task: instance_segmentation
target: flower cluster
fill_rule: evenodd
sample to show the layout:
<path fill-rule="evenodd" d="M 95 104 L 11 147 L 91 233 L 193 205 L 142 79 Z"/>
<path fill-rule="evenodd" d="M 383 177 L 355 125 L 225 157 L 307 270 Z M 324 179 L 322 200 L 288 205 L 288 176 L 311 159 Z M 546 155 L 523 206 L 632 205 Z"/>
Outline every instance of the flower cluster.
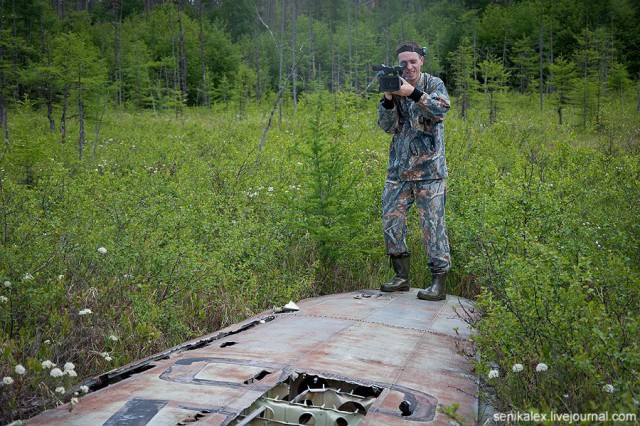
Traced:
<path fill-rule="evenodd" d="M 71 362 L 64 363 L 63 369 L 58 368 L 51 360 L 45 360 L 40 363 L 43 370 L 50 370 L 48 375 L 56 379 L 66 375 L 70 377 L 77 377 L 77 373 L 75 370 L 75 365 Z M 14 371 L 17 376 L 25 376 L 27 372 L 26 368 L 21 364 L 17 364 L 14 368 Z M 2 380 L 3 385 L 10 386 L 16 381 L 10 376 L 5 376 Z M 56 393 L 64 394 L 64 387 L 60 386 L 55 389 Z"/>
<path fill-rule="evenodd" d="M 546 372 L 549 368 L 547 364 L 543 363 L 538 363 L 535 368 L 536 373 Z M 487 375 L 488 379 L 492 379 L 497 378 L 500 376 L 499 370 L 495 368 L 492 368 Z M 512 367 L 512 371 L 515 373 L 521 373 L 524 369 L 523 364 L 515 363 Z"/>
<path fill-rule="evenodd" d="M 548 366 L 544 363 L 540 363 L 535 367 L 536 372 L 543 372 L 548 370 Z"/>

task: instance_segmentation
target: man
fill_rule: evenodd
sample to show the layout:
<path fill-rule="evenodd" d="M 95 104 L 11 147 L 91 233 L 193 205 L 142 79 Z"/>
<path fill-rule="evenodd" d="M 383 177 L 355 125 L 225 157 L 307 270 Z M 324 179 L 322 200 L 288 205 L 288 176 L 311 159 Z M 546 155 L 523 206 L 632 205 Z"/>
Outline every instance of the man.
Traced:
<path fill-rule="evenodd" d="M 415 203 L 419 214 L 426 252 L 429 260 L 427 265 L 432 274 L 431 286 L 418 292 L 418 298 L 426 300 L 445 300 L 446 275 L 451 265 L 449 246 L 445 223 L 446 168 L 443 121 L 450 106 L 449 96 L 442 80 L 421 71 L 426 50 L 410 40 L 398 44 L 396 51 L 398 60 L 403 66 L 400 90 L 385 93 L 379 105 L 378 125 L 387 133 L 393 135 L 389 153 L 387 176 L 382 195 L 383 207 L 383 226 L 385 246 L 395 273 L 393 280 L 381 286 L 381 291 L 410 291 L 409 271 L 410 267 L 410 254 L 406 243 L 407 215 L 411 206 Z"/>

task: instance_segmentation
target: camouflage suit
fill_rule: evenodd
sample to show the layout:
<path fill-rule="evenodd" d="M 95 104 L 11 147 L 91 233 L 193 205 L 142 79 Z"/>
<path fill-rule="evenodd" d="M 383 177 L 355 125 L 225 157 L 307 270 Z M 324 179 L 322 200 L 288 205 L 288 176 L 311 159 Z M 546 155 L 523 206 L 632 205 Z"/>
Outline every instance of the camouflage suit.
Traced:
<path fill-rule="evenodd" d="M 386 250 L 388 255 L 397 255 L 408 253 L 406 242 L 408 209 L 415 203 L 418 209 L 425 247 L 429 260 L 428 267 L 435 274 L 449 271 L 451 265 L 448 239 L 446 234 L 445 215 L 446 181 L 447 171 L 445 154 L 443 121 L 450 106 L 448 94 L 442 80 L 423 72 L 417 87 L 427 94 L 427 105 L 423 106 L 407 97 L 394 95 L 392 100 L 384 100 L 380 103 L 378 123 L 382 130 L 393 136 L 390 148 L 386 182 L 382 193 L 383 211 L 383 227 Z"/>

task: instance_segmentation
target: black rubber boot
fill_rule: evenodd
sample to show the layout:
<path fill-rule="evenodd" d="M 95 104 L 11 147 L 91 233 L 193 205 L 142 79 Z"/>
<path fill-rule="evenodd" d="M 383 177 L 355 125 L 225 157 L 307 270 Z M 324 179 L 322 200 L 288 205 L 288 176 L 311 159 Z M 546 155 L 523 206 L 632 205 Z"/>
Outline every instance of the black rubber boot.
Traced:
<path fill-rule="evenodd" d="M 396 275 L 391 282 L 384 283 L 381 287 L 380 290 L 384 292 L 407 291 L 411 290 L 410 289 L 409 273 L 410 267 L 410 257 L 408 253 L 403 255 L 390 255 L 391 263 Z"/>
<path fill-rule="evenodd" d="M 434 301 L 444 300 L 446 297 L 445 291 L 446 281 L 446 273 L 441 273 L 439 274 L 433 274 L 433 278 L 432 285 L 426 289 L 419 291 L 417 295 L 418 298 L 423 300 Z"/>

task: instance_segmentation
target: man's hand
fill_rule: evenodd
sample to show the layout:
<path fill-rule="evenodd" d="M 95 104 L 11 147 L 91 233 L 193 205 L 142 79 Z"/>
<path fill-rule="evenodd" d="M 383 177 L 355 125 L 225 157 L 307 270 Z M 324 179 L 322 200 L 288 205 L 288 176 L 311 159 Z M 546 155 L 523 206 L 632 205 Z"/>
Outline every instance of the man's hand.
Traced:
<path fill-rule="evenodd" d="M 387 94 L 393 94 L 405 97 L 411 95 L 413 92 L 415 88 L 403 78 L 399 77 L 401 81 L 401 86 L 399 90 L 398 91 L 390 92 L 385 92 L 385 97 L 387 97 Z M 390 95 L 387 99 L 391 99 Z"/>

